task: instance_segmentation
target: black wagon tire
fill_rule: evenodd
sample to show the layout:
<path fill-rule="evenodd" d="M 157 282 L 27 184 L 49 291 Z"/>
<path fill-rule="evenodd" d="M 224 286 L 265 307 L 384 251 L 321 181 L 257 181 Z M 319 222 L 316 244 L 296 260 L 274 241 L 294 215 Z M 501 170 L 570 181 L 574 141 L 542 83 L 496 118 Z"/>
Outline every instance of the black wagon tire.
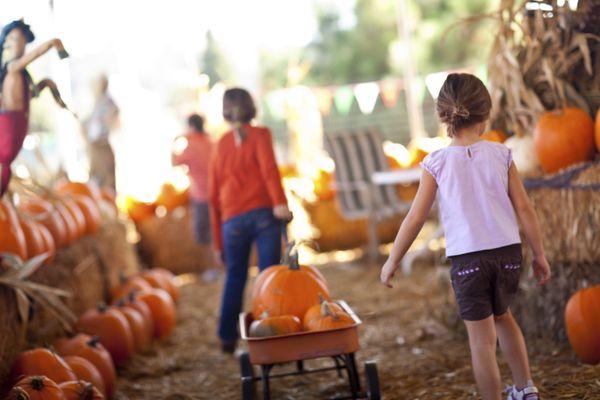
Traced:
<path fill-rule="evenodd" d="M 381 396 L 379 380 L 377 368 L 375 361 L 367 361 L 365 364 L 366 384 L 367 392 L 367 399 L 372 400 L 380 400 Z"/>
<path fill-rule="evenodd" d="M 254 370 L 249 358 L 249 355 L 246 351 L 239 356 L 240 369 L 242 388 L 242 400 L 251 400 L 255 399 L 256 395 L 256 390 Z"/>

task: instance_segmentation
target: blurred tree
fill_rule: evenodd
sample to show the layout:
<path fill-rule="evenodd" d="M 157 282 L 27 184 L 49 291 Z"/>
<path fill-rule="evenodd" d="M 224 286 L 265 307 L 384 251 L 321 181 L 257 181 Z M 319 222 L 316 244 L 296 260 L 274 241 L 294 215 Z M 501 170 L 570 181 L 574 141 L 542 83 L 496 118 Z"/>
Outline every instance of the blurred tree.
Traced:
<path fill-rule="evenodd" d="M 229 81 L 232 75 L 232 70 L 226 58 L 220 49 L 218 44 L 210 30 L 206 34 L 206 47 L 200 58 L 199 62 L 200 72 L 208 75 L 210 79 L 210 84 L 211 86 L 218 82 L 225 82 Z"/>
<path fill-rule="evenodd" d="M 355 0 L 353 24 L 343 24 L 339 9 L 327 5 L 318 7 L 316 13 L 318 29 L 315 39 L 299 54 L 311 63 L 311 69 L 305 82 L 312 85 L 342 84 L 381 79 L 393 74 L 398 76 L 402 70 L 402 62 L 408 57 L 413 57 L 419 75 L 454 68 L 485 63 L 492 38 L 490 34 L 490 20 L 486 19 L 468 24 L 460 24 L 450 31 L 446 29 L 464 18 L 488 12 L 496 0 L 408 0 L 409 13 L 408 18 L 413 34 L 413 54 L 404 54 L 397 41 L 396 12 L 396 0 Z M 286 80 L 286 56 L 263 54 L 261 60 L 265 88 L 271 88 Z"/>

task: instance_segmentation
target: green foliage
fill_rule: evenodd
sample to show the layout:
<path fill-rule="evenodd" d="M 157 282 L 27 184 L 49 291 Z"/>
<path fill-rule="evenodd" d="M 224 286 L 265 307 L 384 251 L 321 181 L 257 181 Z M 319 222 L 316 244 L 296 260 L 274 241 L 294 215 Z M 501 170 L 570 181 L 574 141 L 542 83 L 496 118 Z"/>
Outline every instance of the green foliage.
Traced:
<path fill-rule="evenodd" d="M 231 77 L 232 74 L 230 66 L 227 60 L 221 51 L 211 31 L 207 31 L 206 36 L 206 47 L 200 59 L 200 68 L 201 72 L 206 74 L 209 76 L 211 85 L 221 81 L 227 82 Z"/>

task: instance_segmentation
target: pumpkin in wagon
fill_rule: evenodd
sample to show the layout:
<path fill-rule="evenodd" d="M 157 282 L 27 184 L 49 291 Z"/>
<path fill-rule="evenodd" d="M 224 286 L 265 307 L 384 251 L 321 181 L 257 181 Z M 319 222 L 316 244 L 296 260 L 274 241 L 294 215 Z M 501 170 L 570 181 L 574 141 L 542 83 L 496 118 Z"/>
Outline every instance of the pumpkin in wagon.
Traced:
<path fill-rule="evenodd" d="M 35 376 L 25 376 L 16 383 L 8 394 L 7 400 L 65 400 L 62 391 L 57 384 L 45 376 L 37 375 Z"/>
<path fill-rule="evenodd" d="M 569 300 L 565 308 L 565 324 L 569 341 L 575 352 L 583 362 L 591 364 L 597 364 L 600 360 L 600 286 L 594 286 L 594 287 L 583 289 L 575 293 Z"/>
<path fill-rule="evenodd" d="M 251 337 L 266 337 L 290 334 L 301 331 L 301 322 L 299 318 L 293 315 L 269 316 L 268 312 L 264 312 L 261 318 L 252 322 L 249 329 L 249 333 Z"/>
<path fill-rule="evenodd" d="M 268 310 L 269 316 L 294 315 L 301 319 L 310 307 L 318 303 L 319 294 L 329 300 L 329 291 L 326 285 L 324 277 L 313 267 L 299 264 L 295 245 L 291 245 L 287 248 L 284 265 L 272 266 L 261 272 L 257 278 L 253 289 L 252 304 L 252 314 L 258 317 Z"/>
<path fill-rule="evenodd" d="M 308 310 L 303 319 L 303 328 L 308 331 L 319 331 L 335 329 L 347 327 L 354 324 L 354 320 L 337 304 L 321 297 L 321 302 Z"/>

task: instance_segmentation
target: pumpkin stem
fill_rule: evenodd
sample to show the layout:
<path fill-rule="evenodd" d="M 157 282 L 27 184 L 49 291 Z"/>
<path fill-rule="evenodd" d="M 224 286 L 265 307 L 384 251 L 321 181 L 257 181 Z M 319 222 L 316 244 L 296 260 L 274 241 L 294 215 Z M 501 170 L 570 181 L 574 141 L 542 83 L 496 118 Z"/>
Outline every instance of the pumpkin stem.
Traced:
<path fill-rule="evenodd" d="M 44 386 L 44 377 L 42 376 L 33 376 L 32 378 L 31 376 L 30 384 L 33 390 L 39 391 L 43 390 Z"/>
<path fill-rule="evenodd" d="M 321 312 L 322 316 L 326 317 L 329 316 L 333 318 L 335 320 L 339 319 L 339 315 L 335 312 L 332 309 L 327 301 L 323 301 L 321 304 Z"/>
<path fill-rule="evenodd" d="M 259 319 L 264 319 L 269 317 L 269 313 L 268 310 L 264 310 L 262 314 L 260 315 Z"/>
<path fill-rule="evenodd" d="M 14 387 L 11 391 L 11 395 L 14 391 L 14 399 L 17 400 L 29 400 L 30 398 L 29 394 L 23 389 L 22 388 L 17 386 L 18 387 Z"/>
<path fill-rule="evenodd" d="M 80 400 L 93 400 L 94 398 L 94 388 L 92 384 L 90 383 L 86 383 L 82 392 L 80 396 Z"/>
<path fill-rule="evenodd" d="M 90 339 L 87 343 L 87 345 L 91 347 L 96 348 L 100 342 L 99 339 L 100 338 L 96 335 L 95 335 L 90 338 Z"/>
<path fill-rule="evenodd" d="M 290 255 L 289 260 L 289 268 L 292 270 L 298 270 L 300 269 L 299 260 L 299 255 L 297 251 L 297 250 L 292 254 Z"/>
<path fill-rule="evenodd" d="M 319 300 L 319 304 L 322 304 L 327 301 L 321 292 L 319 292 L 318 295 Z"/>
<path fill-rule="evenodd" d="M 97 308 L 97 310 L 101 313 L 107 312 L 108 308 L 107 304 L 103 302 L 99 302 Z"/>

